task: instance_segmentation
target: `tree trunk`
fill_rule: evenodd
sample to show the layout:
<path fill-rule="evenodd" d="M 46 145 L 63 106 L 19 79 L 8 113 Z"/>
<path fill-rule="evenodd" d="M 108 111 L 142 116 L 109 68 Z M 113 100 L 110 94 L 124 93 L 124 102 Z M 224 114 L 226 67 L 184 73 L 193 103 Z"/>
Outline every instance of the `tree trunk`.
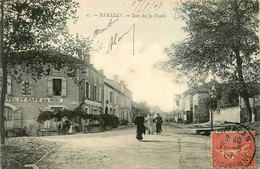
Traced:
<path fill-rule="evenodd" d="M 3 72 L 2 83 L 1 100 L 1 101 L 0 105 L 1 104 L 0 108 L 1 112 L 1 117 L 0 115 L 1 119 L 1 144 L 4 144 L 5 142 L 5 135 L 4 120 L 5 122 L 4 115 L 5 99 L 7 88 L 7 69 L 6 60 L 5 62 L 3 58 L 2 61 L 2 68 Z"/>
<path fill-rule="evenodd" d="M 240 87 L 240 89 L 241 95 L 244 100 L 246 113 L 247 113 L 247 122 L 251 122 L 252 114 L 250 105 L 249 100 L 249 95 L 248 93 L 246 84 L 244 80 L 242 68 L 242 63 L 243 63 L 242 59 L 240 55 L 240 38 L 238 34 L 238 38 L 237 43 L 235 46 L 234 50 L 236 61 L 237 66 L 236 69 L 237 70 Z M 239 13 L 239 2 L 235 0 L 233 2 L 236 15 L 237 29 L 237 33 L 240 34 L 241 32 L 241 23 L 240 19 L 241 17 Z"/>
<path fill-rule="evenodd" d="M 4 0 L 2 0 L 1 3 L 1 25 L 0 29 L 1 29 L 0 43 L 1 47 L 0 45 L 1 50 L 0 55 L 1 66 L 0 68 L 2 68 L 3 75 L 1 80 L 2 80 L 2 86 L 0 86 L 1 87 L 2 87 L 1 93 L 0 104 L 0 119 L 1 137 L 1 145 L 5 144 L 5 134 L 4 121 L 5 121 L 4 117 L 4 113 L 5 97 L 7 89 L 7 64 L 5 59 L 4 58 L 3 41 L 3 18 L 4 13 L 3 10 L 3 6 Z"/>
<path fill-rule="evenodd" d="M 250 105 L 249 100 L 249 95 L 248 93 L 246 84 L 244 80 L 242 69 L 242 60 L 240 56 L 239 50 L 235 50 L 236 60 L 237 65 L 236 70 L 237 68 L 239 82 L 240 86 L 240 89 L 241 95 L 244 100 L 246 113 L 247 113 L 247 120 L 245 121 L 249 122 L 253 121 L 251 120 L 252 118 L 252 114 Z"/>

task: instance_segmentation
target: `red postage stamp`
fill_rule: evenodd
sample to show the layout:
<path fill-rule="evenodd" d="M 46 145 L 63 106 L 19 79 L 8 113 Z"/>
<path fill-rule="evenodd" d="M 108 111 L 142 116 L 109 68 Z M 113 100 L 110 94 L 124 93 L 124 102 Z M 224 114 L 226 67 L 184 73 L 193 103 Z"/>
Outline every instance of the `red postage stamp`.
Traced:
<path fill-rule="evenodd" d="M 231 132 L 217 133 L 213 133 L 211 134 L 212 140 L 212 167 L 254 167 L 255 165 L 255 139 L 254 141 L 255 133 L 253 132 L 245 131 L 243 132 Z"/>

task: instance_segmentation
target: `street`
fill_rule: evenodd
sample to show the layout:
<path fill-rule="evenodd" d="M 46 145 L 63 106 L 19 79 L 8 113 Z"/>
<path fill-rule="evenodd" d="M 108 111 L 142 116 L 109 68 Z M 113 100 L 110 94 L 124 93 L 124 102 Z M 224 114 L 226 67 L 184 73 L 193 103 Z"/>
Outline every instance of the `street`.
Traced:
<path fill-rule="evenodd" d="M 189 133 L 189 129 L 184 129 L 178 128 L 178 125 L 174 127 L 171 125 L 163 125 L 163 133 L 160 135 L 145 135 L 142 143 L 135 139 L 135 127 L 127 127 L 123 129 L 101 133 L 59 136 L 41 137 L 44 139 L 51 141 L 57 141 L 62 144 L 56 150 L 42 160 L 37 166 L 40 168 L 66 169 L 97 168 L 176 168 L 180 169 L 183 168 L 211 168 L 210 162 L 211 160 L 210 153 L 211 149 L 210 142 L 210 137 L 206 136 L 194 135 Z"/>

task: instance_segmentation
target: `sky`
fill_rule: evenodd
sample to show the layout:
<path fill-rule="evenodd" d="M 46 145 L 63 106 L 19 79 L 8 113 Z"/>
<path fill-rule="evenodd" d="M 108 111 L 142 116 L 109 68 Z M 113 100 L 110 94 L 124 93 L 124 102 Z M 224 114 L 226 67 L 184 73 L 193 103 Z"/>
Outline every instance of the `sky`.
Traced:
<path fill-rule="evenodd" d="M 164 49 L 174 43 L 184 39 L 186 35 L 181 28 L 185 24 L 174 17 L 173 2 L 165 0 L 101 0 L 76 0 L 81 4 L 77 14 L 79 18 L 76 24 L 70 23 L 69 26 L 71 33 L 81 35 L 79 36 L 93 38 L 94 49 L 101 49 L 91 51 L 91 63 L 98 69 L 103 69 L 107 78 L 113 79 L 113 75 L 119 75 L 119 80 L 123 80 L 127 86 L 133 93 L 133 101 L 137 102 L 144 101 L 150 106 L 158 106 L 164 111 L 172 111 L 174 107 L 174 95 L 183 93 L 188 87 L 184 84 L 176 84 L 170 75 L 163 71 L 154 68 L 154 64 L 160 61 L 167 59 Z"/>

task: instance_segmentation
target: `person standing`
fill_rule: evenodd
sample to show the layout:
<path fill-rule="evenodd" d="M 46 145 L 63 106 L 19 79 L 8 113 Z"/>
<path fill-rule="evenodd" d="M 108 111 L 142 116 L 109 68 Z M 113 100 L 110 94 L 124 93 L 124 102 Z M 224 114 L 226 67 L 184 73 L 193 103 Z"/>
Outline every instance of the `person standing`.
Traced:
<path fill-rule="evenodd" d="M 156 119 L 155 117 L 156 127 L 156 133 L 159 134 L 160 134 L 162 130 L 161 126 L 163 122 L 162 118 L 159 114 L 158 112 Z"/>
<path fill-rule="evenodd" d="M 144 117 L 140 115 L 139 111 L 137 115 L 137 116 L 134 121 L 134 122 L 137 127 L 137 131 L 136 138 L 140 141 L 144 140 L 143 139 L 142 135 L 143 133 L 145 134 L 146 127 L 144 125 Z"/>
<path fill-rule="evenodd" d="M 150 112 L 147 117 L 146 116 L 148 130 L 148 134 L 151 134 L 149 133 L 153 134 L 154 130 L 154 126 L 153 121 L 154 120 L 152 115 L 151 114 Z"/>

